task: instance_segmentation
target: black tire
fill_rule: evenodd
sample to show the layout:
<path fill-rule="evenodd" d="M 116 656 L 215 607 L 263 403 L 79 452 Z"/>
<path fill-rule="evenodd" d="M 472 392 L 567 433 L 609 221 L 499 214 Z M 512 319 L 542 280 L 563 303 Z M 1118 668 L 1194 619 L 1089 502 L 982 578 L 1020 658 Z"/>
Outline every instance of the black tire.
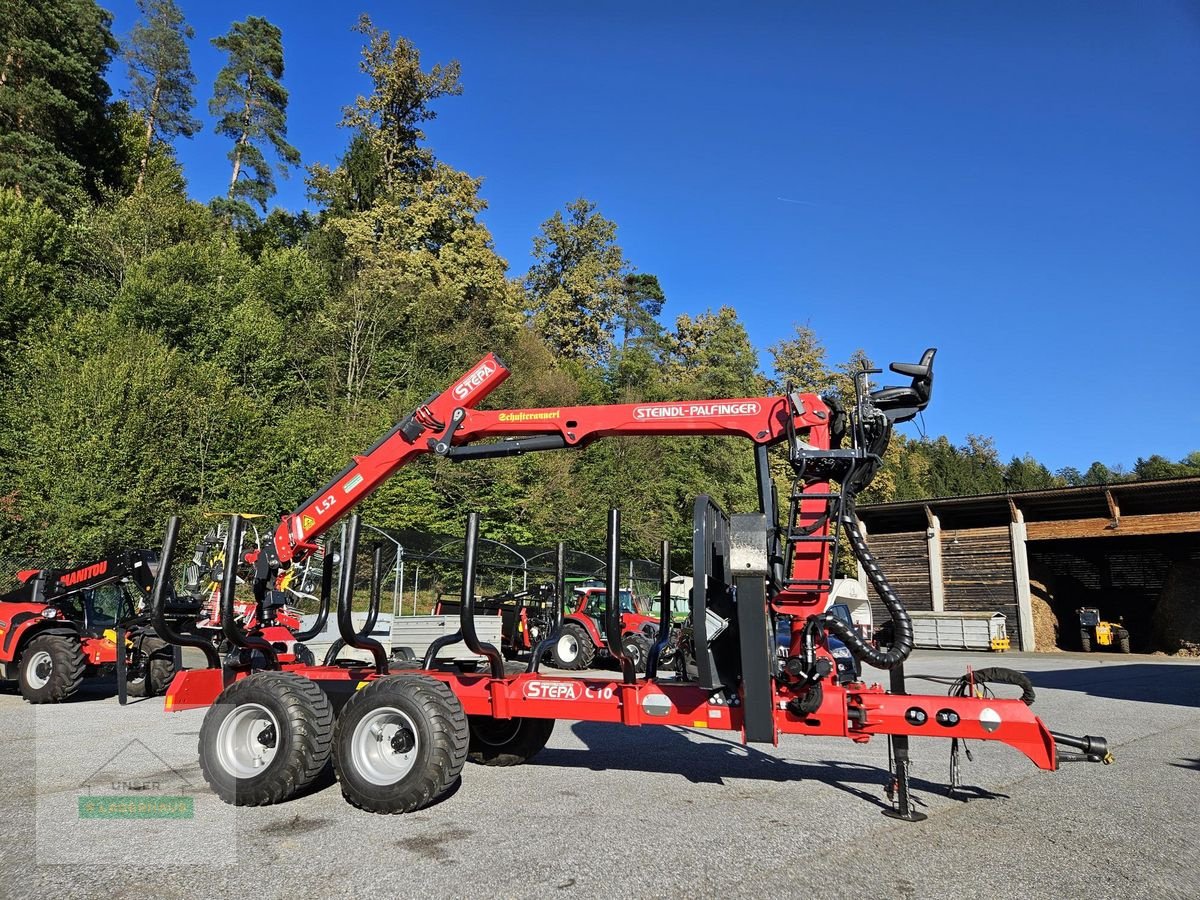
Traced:
<path fill-rule="evenodd" d="M 530 718 L 497 719 L 490 716 L 468 716 L 470 731 L 468 759 L 475 764 L 501 767 L 522 764 L 544 748 L 553 731 L 555 720 Z"/>
<path fill-rule="evenodd" d="M 1128 630 L 1124 628 L 1119 628 L 1116 635 L 1119 652 L 1126 654 L 1131 653 L 1130 634 Z"/>
<path fill-rule="evenodd" d="M 312 650 L 302 643 L 296 643 L 294 646 L 294 656 L 297 663 L 307 666 L 314 666 L 316 663 L 315 655 Z"/>
<path fill-rule="evenodd" d="M 636 633 L 626 634 L 622 639 L 622 650 L 626 656 L 630 658 L 634 664 L 635 671 L 639 673 L 645 673 L 651 645 L 649 640 L 644 635 Z"/>
<path fill-rule="evenodd" d="M 44 634 L 33 638 L 22 651 L 19 674 L 20 690 L 25 700 L 32 704 L 58 703 L 66 700 L 76 693 L 82 682 L 85 669 L 85 663 L 79 638 L 72 634 Z"/>
<path fill-rule="evenodd" d="M 562 630 L 552 649 L 553 665 L 558 668 L 569 670 L 580 670 L 589 668 L 594 660 L 596 649 L 587 631 L 581 626 L 571 621 L 563 625 Z"/>
<path fill-rule="evenodd" d="M 1082 652 L 1091 652 L 1092 648 L 1092 635 L 1089 629 L 1081 629 L 1080 634 L 1080 644 Z"/>
<path fill-rule="evenodd" d="M 259 672 L 237 681 L 223 691 L 206 714 L 200 731 L 199 754 L 201 771 L 207 783 L 225 802 L 240 806 L 259 806 L 283 802 L 313 782 L 329 762 L 335 718 L 328 698 L 314 681 L 287 672 Z"/>
<path fill-rule="evenodd" d="M 159 696 L 165 693 L 177 671 L 174 660 L 174 655 L 166 642 L 157 637 L 146 637 L 141 640 L 140 652 L 147 657 L 144 670 L 138 677 L 130 677 L 127 682 L 127 695 L 134 697 L 142 697 Z"/>
<path fill-rule="evenodd" d="M 455 784 L 467 759 L 470 732 L 467 719 L 458 699 L 446 684 L 430 677 L 401 675 L 377 679 L 352 696 L 340 713 L 334 733 L 333 764 L 346 801 L 361 809 L 382 814 L 406 813 L 428 806 L 444 796 Z"/>

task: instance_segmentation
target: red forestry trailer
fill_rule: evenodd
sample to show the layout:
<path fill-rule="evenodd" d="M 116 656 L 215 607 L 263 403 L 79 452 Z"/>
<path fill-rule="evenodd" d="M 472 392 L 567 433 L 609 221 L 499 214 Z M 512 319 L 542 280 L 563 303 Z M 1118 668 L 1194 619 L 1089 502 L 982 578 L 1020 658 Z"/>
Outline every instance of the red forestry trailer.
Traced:
<path fill-rule="evenodd" d="M 1022 700 L 987 696 L 968 677 L 950 697 L 905 694 L 902 665 L 913 645 L 911 620 L 862 538 L 853 503 L 879 467 L 894 424 L 913 418 L 931 399 L 933 349 L 917 363 L 891 365 L 911 383 L 868 391 L 868 371 L 858 375 L 853 409 L 814 394 L 517 410 L 480 410 L 476 406 L 510 374 L 495 354 L 487 355 L 442 393 L 432 396 L 279 525 L 256 563 L 255 597 L 270 605 L 281 574 L 316 551 L 316 540 L 399 468 L 426 454 L 460 462 L 585 446 L 600 438 L 624 435 L 722 435 L 749 441 L 757 467 L 758 510 L 729 516 L 705 496 L 695 501 L 691 616 L 677 637 L 675 677 L 657 676 L 669 633 L 668 604 L 643 678 L 622 649 L 621 605 L 608 603 L 605 619 L 609 651 L 621 667 L 621 680 L 544 675 L 540 663 L 562 634 L 565 593 L 561 544 L 553 631 L 535 650 L 524 671 L 507 672 L 500 651 L 476 637 L 474 584 L 478 515 L 468 514 L 459 632 L 436 640 L 420 662 L 389 661 L 381 645 L 353 628 L 350 611 L 360 521 L 348 519 L 337 604 L 338 629 L 345 644 L 371 652 L 373 661 L 327 659 L 326 666 L 298 661 L 295 635 L 243 630 L 232 615 L 222 616 L 226 635 L 242 652 L 177 675 L 165 696 L 168 711 L 207 707 L 198 746 L 206 782 L 227 802 L 246 806 L 281 802 L 310 783 L 331 759 L 346 800 L 374 813 L 402 813 L 425 807 L 448 792 L 467 761 L 504 766 L 526 761 L 545 745 L 558 719 L 711 729 L 738 732 L 744 742 L 777 743 L 781 734 L 842 736 L 863 743 L 880 734 L 892 740 L 894 815 L 915 820 L 908 797 L 908 736 L 1002 741 L 1045 770 L 1070 760 L 1111 761 L 1104 739 L 1051 733 Z M 887 650 L 872 646 L 827 610 L 841 533 L 891 614 L 895 638 Z M 892 674 L 892 690 L 863 682 L 838 685 L 827 638 L 838 638 L 858 659 Z M 181 642 L 160 613 L 180 521 L 169 521 L 153 602 L 159 634 Z M 784 443 L 795 478 L 782 518 L 768 468 L 768 447 Z M 463 672 L 436 662 L 439 649 L 459 640 L 490 661 L 486 672 Z M 620 512 L 609 512 L 606 568 L 608 597 L 619 596 Z M 237 553 L 227 552 L 221 603 L 233 604 Z M 792 625 L 787 656 L 776 653 L 775 623 L 781 616 Z M 332 554 L 324 560 L 320 622 L 329 612 Z M 371 603 L 377 611 L 380 579 L 378 550 Z M 236 548 L 243 523 L 234 517 L 227 535 Z M 668 547 L 663 546 L 663 591 L 669 582 Z"/>

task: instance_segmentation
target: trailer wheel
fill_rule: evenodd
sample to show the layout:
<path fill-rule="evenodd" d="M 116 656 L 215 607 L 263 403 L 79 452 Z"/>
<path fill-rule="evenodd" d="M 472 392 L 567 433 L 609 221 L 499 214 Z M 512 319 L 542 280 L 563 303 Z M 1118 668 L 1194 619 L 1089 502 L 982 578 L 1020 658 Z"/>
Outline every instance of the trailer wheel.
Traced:
<path fill-rule="evenodd" d="M 594 659 L 596 648 L 586 630 L 576 623 L 568 622 L 563 627 L 560 635 L 554 645 L 552 652 L 556 667 L 568 670 L 580 670 L 590 667 Z"/>
<path fill-rule="evenodd" d="M 173 654 L 165 641 L 156 637 L 146 637 L 141 644 L 141 652 L 146 658 L 142 674 L 135 678 L 131 677 L 127 682 L 127 692 L 129 696 L 138 697 L 158 696 L 163 694 L 169 686 L 177 671 Z"/>
<path fill-rule="evenodd" d="M 646 671 L 649 653 L 651 645 L 649 641 L 644 635 L 633 633 L 625 635 L 622 639 L 622 649 L 625 655 L 633 661 L 636 672 L 642 673 Z"/>
<path fill-rule="evenodd" d="M 200 731 L 199 752 L 201 771 L 207 783 L 225 802 L 240 806 L 259 806 L 282 802 L 311 783 L 327 765 L 330 757 L 334 715 L 327 696 L 314 681 L 286 672 L 257 672 L 224 689 L 206 715 Z"/>
<path fill-rule="evenodd" d="M 1086 629 L 1081 629 L 1080 634 L 1080 644 L 1082 652 L 1091 652 L 1092 648 L 1092 636 L 1090 630 Z"/>
<path fill-rule="evenodd" d="M 344 797 L 354 806 L 372 812 L 390 814 L 410 812 L 429 805 L 447 793 L 459 777 L 468 754 L 469 724 L 458 698 L 445 683 L 423 676 L 392 676 L 373 681 L 349 699 L 338 718 L 334 736 L 333 763 Z"/>
<path fill-rule="evenodd" d="M 82 682 L 85 668 L 85 662 L 78 636 L 71 634 L 43 634 L 32 639 L 22 652 L 19 676 L 20 689 L 25 700 L 32 704 L 57 703 L 66 700 L 78 690 Z"/>
<path fill-rule="evenodd" d="M 490 766 L 511 766 L 521 764 L 531 758 L 545 746 L 554 728 L 555 720 L 551 719 L 523 718 L 497 719 L 490 716 L 469 716 L 470 736 L 468 759 L 474 763 Z"/>
<path fill-rule="evenodd" d="M 1121 653 L 1126 654 L 1131 653 L 1130 634 L 1127 629 L 1123 628 L 1117 630 L 1117 638 L 1118 648 Z"/>

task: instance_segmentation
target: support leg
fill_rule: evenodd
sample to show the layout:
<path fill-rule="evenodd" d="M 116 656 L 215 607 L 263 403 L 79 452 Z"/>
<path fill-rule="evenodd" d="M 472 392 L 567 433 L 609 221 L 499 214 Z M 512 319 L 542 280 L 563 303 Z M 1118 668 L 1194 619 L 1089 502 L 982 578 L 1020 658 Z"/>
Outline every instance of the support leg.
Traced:
<path fill-rule="evenodd" d="M 928 816 L 913 809 L 910 792 L 909 775 L 910 764 L 909 749 L 909 739 L 907 735 L 891 735 L 889 739 L 890 774 L 891 780 L 888 787 L 888 795 L 893 804 L 892 808 L 883 810 L 883 814 L 888 817 L 913 822 L 924 821 Z M 893 694 L 906 694 L 903 663 L 893 668 L 890 673 L 890 689 Z"/>

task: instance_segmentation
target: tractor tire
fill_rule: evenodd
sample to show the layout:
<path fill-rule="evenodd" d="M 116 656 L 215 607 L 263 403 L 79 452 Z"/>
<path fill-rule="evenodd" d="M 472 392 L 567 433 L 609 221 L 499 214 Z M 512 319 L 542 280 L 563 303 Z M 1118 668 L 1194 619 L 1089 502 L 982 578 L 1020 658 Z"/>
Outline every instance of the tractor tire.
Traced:
<path fill-rule="evenodd" d="M 1125 654 L 1131 653 L 1130 634 L 1128 630 L 1124 628 L 1119 628 L 1116 635 L 1118 648 L 1120 653 Z"/>
<path fill-rule="evenodd" d="M 259 806 L 283 802 L 313 782 L 329 762 L 334 726 L 334 714 L 328 698 L 314 681 L 287 672 L 257 672 L 226 687 L 206 714 L 200 731 L 199 756 L 201 771 L 207 783 L 222 800 L 235 806 Z"/>
<path fill-rule="evenodd" d="M 127 694 L 132 697 L 146 697 L 159 696 L 165 693 L 177 671 L 174 660 L 174 655 L 165 641 L 156 637 L 146 637 L 141 644 L 141 652 L 148 657 L 144 673 L 138 677 L 130 677 L 127 682 Z"/>
<path fill-rule="evenodd" d="M 316 666 L 315 653 L 303 643 L 296 643 L 294 646 L 294 653 L 295 661 L 299 664 L 307 666 Z"/>
<path fill-rule="evenodd" d="M 339 715 L 334 735 L 333 765 L 345 799 L 359 809 L 382 814 L 406 813 L 431 805 L 447 793 L 457 781 L 467 758 L 470 735 L 468 720 L 457 697 L 447 684 L 427 676 L 399 676 L 376 679 L 352 696 Z"/>
<path fill-rule="evenodd" d="M 555 720 L 530 718 L 497 719 L 490 716 L 469 716 L 468 720 L 470 729 L 468 759 L 475 764 L 499 767 L 519 765 L 530 759 L 545 746 L 554 728 Z"/>
<path fill-rule="evenodd" d="M 1092 652 L 1092 635 L 1089 629 L 1081 629 L 1080 634 L 1080 644 L 1082 652 Z"/>
<path fill-rule="evenodd" d="M 32 704 L 62 703 L 76 693 L 82 682 L 85 669 L 85 662 L 78 636 L 71 634 L 43 634 L 32 639 L 22 652 L 19 673 L 20 690 L 25 700 Z"/>
<path fill-rule="evenodd" d="M 644 635 L 636 633 L 626 634 L 622 639 L 622 650 L 626 656 L 630 658 L 634 664 L 635 671 L 639 673 L 645 673 L 647 666 L 651 643 Z"/>
<path fill-rule="evenodd" d="M 553 663 L 555 667 L 567 670 L 580 670 L 589 668 L 594 660 L 596 649 L 587 631 L 578 624 L 568 622 L 562 628 L 561 633 L 552 650 Z"/>

